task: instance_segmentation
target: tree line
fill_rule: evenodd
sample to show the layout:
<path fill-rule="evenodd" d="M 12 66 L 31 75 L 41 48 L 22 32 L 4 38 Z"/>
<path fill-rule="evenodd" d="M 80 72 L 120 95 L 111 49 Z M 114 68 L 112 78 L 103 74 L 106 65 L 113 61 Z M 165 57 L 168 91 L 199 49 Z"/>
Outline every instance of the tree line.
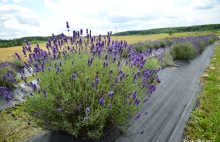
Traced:
<path fill-rule="evenodd" d="M 47 40 L 52 39 L 52 36 L 43 37 L 39 36 L 34 36 L 30 37 L 25 37 L 14 39 L 6 40 L 0 39 L 0 48 L 6 48 L 16 46 L 21 46 L 25 44 L 24 40 L 25 41 L 26 40 L 31 43 L 35 43 L 36 41 L 38 42 L 45 41 L 49 41 Z M 61 35 L 56 36 L 59 38 L 60 38 Z"/>
<path fill-rule="evenodd" d="M 200 25 L 183 27 L 179 27 L 161 28 L 145 30 L 137 30 L 131 31 L 119 32 L 112 35 L 115 35 L 119 36 L 130 35 L 143 35 L 152 34 L 167 33 L 171 35 L 171 34 L 181 32 L 187 32 L 204 31 L 213 31 L 220 30 L 220 24 L 210 24 L 206 25 Z M 25 40 L 30 41 L 28 42 L 33 43 L 43 41 L 47 41 L 48 39 L 52 39 L 52 37 L 50 36 L 45 37 L 39 36 L 33 36 L 31 37 L 24 37 L 15 39 L 7 40 L 0 39 L 0 48 L 4 48 L 16 46 L 21 46 L 25 44 L 24 41 Z M 60 36 L 62 35 L 58 35 L 58 38 L 62 37 Z"/>
<path fill-rule="evenodd" d="M 119 36 L 130 35 L 139 35 L 156 34 L 165 33 L 170 34 L 182 32 L 194 32 L 199 31 L 197 32 L 202 31 L 213 31 L 213 32 L 217 30 L 220 30 L 220 24 L 209 24 L 205 25 L 197 25 L 193 26 L 179 27 L 175 27 L 161 28 L 145 30 L 135 30 L 131 31 L 119 32 L 112 35 L 115 35 Z"/>

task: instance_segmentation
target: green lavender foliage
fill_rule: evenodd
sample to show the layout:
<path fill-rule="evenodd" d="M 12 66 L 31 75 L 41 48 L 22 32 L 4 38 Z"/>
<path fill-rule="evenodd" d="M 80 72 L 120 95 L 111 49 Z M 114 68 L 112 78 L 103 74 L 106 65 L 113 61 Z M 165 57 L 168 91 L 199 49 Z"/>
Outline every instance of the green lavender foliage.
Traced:
<path fill-rule="evenodd" d="M 103 56 L 102 58 L 95 57 L 91 66 L 86 63 L 93 57 L 89 54 L 85 53 L 86 54 L 76 54 L 73 56 L 67 57 L 63 62 L 61 66 L 59 66 L 59 62 L 55 62 L 62 71 L 57 74 L 53 64 L 50 64 L 51 71 L 46 71 L 37 75 L 40 79 L 40 83 L 39 83 L 41 90 L 46 90 L 46 98 L 44 93 L 36 94 L 27 98 L 26 106 L 29 113 L 36 116 L 36 122 L 43 127 L 50 130 L 60 130 L 65 131 L 75 136 L 87 136 L 94 139 L 98 139 L 102 134 L 104 128 L 113 125 L 118 127 L 126 123 L 134 114 L 138 109 L 139 106 L 134 101 L 132 93 L 137 90 L 137 100 L 143 100 L 146 96 L 147 89 L 140 87 L 141 83 L 141 77 L 137 78 L 133 83 L 133 74 L 138 73 L 138 68 L 125 65 L 118 67 L 117 62 L 113 62 L 112 58 L 108 58 L 108 67 L 103 67 L 103 63 L 106 61 Z M 125 77 L 120 82 L 119 72 L 124 71 Z M 151 83 L 155 83 L 156 74 L 150 79 Z M 103 106 L 100 102 L 101 97 L 104 97 L 104 101 Z M 96 77 L 100 78 L 98 84 L 96 84 Z M 90 112 L 86 112 L 86 108 L 90 108 Z M 112 92 L 114 93 L 111 97 L 108 92 Z M 118 76 L 118 80 L 116 84 L 115 77 Z M 74 73 L 75 77 L 71 78 Z M 93 88 L 92 82 L 94 82 L 94 86 Z M 112 74 L 109 72 L 112 71 Z"/>

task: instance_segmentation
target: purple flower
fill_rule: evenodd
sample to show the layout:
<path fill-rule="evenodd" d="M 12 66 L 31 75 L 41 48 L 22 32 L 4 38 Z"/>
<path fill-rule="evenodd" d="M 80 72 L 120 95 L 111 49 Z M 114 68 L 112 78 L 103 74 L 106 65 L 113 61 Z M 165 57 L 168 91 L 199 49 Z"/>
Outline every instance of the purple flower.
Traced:
<path fill-rule="evenodd" d="M 37 89 L 36 84 L 33 84 L 33 90 L 36 91 Z"/>
<path fill-rule="evenodd" d="M 61 66 L 62 65 L 62 61 L 59 61 L 59 65 Z"/>
<path fill-rule="evenodd" d="M 120 67 L 120 61 L 118 61 L 117 67 Z"/>
<path fill-rule="evenodd" d="M 106 61 L 104 61 L 103 66 L 104 68 L 108 66 L 108 62 Z"/>
<path fill-rule="evenodd" d="M 144 103 L 148 101 L 150 97 L 146 97 L 148 98 L 144 99 L 143 103 L 144 101 Z"/>
<path fill-rule="evenodd" d="M 139 104 L 141 101 L 138 99 L 137 98 L 136 105 L 140 105 Z"/>
<path fill-rule="evenodd" d="M 1 93 L 8 103 L 13 97 L 13 93 L 7 88 L 3 86 L 0 86 L 0 95 Z"/>
<path fill-rule="evenodd" d="M 55 62 L 54 64 L 54 68 L 57 68 L 57 66 Z"/>
<path fill-rule="evenodd" d="M 33 87 L 33 83 L 31 82 L 30 81 L 30 86 Z"/>
<path fill-rule="evenodd" d="M 37 57 L 35 53 L 32 54 L 32 55 L 35 61 L 37 60 Z"/>
<path fill-rule="evenodd" d="M 31 92 L 28 93 L 32 96 L 34 94 Z"/>
<path fill-rule="evenodd" d="M 88 106 L 86 109 L 86 113 L 89 113 L 90 112 L 90 108 Z"/>
<path fill-rule="evenodd" d="M 114 93 L 113 91 L 109 91 L 108 94 L 109 97 L 111 97 L 115 94 Z"/>
<path fill-rule="evenodd" d="M 21 87 L 21 92 L 24 93 L 24 89 L 22 88 Z"/>
<path fill-rule="evenodd" d="M 56 110 L 60 113 L 62 111 L 61 108 L 59 108 Z"/>
<path fill-rule="evenodd" d="M 18 53 L 15 53 L 16 56 L 20 61 L 21 59 Z"/>
<path fill-rule="evenodd" d="M 60 69 L 57 65 L 56 70 L 57 75 L 59 71 L 60 73 Z"/>
<path fill-rule="evenodd" d="M 132 98 L 135 99 L 137 95 L 136 91 L 135 90 L 132 94 Z"/>
<path fill-rule="evenodd" d="M 103 108 L 104 104 L 104 96 L 102 96 L 99 100 L 99 102 L 102 106 Z"/>
<path fill-rule="evenodd" d="M 44 51 L 43 54 L 44 57 L 47 57 L 48 55 L 46 51 Z"/>
<path fill-rule="evenodd" d="M 29 62 L 33 62 L 31 54 L 29 54 Z"/>
<path fill-rule="evenodd" d="M 40 78 L 37 78 L 37 82 L 41 81 L 40 80 Z"/>
<path fill-rule="evenodd" d="M 137 78 L 137 74 L 134 74 L 132 82 L 135 82 L 133 81 Z"/>
<path fill-rule="evenodd" d="M 113 70 L 110 70 L 109 72 L 110 76 L 113 72 Z"/>
<path fill-rule="evenodd" d="M 161 82 L 158 76 L 156 79 L 156 80 L 159 84 Z"/>
<path fill-rule="evenodd" d="M 78 77 L 77 76 L 75 73 L 71 75 L 71 79 Z"/>
<path fill-rule="evenodd" d="M 136 115 L 135 120 L 139 119 L 142 115 L 141 113 L 140 113 Z"/>
<path fill-rule="evenodd" d="M 69 25 L 67 21 L 66 24 L 66 26 L 69 30 Z"/>
<path fill-rule="evenodd" d="M 118 81 L 118 77 L 116 75 L 115 79 L 115 83 L 119 82 Z"/>
<path fill-rule="evenodd" d="M 148 93 L 151 94 L 156 90 L 156 86 L 153 84 L 151 84 L 147 86 L 148 90 Z"/>
<path fill-rule="evenodd" d="M 29 46 L 30 46 L 29 42 L 26 40 L 24 40 L 25 43 Z"/>
<path fill-rule="evenodd" d="M 76 35 L 76 31 L 74 29 L 73 34 L 74 39 Z"/>
<path fill-rule="evenodd" d="M 99 82 L 99 78 L 97 76 L 96 81 L 96 86 L 97 86 Z"/>
<path fill-rule="evenodd" d="M 123 73 L 121 73 L 120 76 L 120 80 L 121 82 L 124 77 L 125 79 L 125 74 Z"/>
<path fill-rule="evenodd" d="M 91 66 L 92 65 L 93 59 L 91 58 L 89 59 L 88 60 L 88 66 Z"/>
<path fill-rule="evenodd" d="M 116 56 L 114 56 L 113 61 L 114 63 L 116 60 Z"/>
<path fill-rule="evenodd" d="M 92 88 L 94 88 L 95 84 L 94 85 L 94 80 L 92 83 Z"/>
<path fill-rule="evenodd" d="M 38 65 L 39 64 L 35 63 L 34 66 L 36 70 L 37 72 L 38 70 Z"/>
<path fill-rule="evenodd" d="M 49 73 L 51 70 L 49 66 L 48 69 Z"/>
<path fill-rule="evenodd" d="M 2 78 L 5 83 L 7 80 L 6 76 L 2 75 Z"/>
<path fill-rule="evenodd" d="M 86 117 L 85 116 L 83 120 L 86 121 L 89 119 Z"/>

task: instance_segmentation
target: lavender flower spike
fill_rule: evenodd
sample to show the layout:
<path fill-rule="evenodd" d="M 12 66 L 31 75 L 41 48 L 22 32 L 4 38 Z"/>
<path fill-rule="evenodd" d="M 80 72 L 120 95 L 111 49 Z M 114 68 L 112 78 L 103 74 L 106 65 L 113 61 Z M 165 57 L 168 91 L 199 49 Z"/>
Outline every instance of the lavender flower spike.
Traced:
<path fill-rule="evenodd" d="M 140 113 L 136 115 L 135 120 L 139 119 L 142 115 L 141 113 Z"/>
<path fill-rule="evenodd" d="M 59 108 L 56 110 L 60 113 L 62 111 L 61 108 Z"/>
<path fill-rule="evenodd" d="M 66 26 L 69 30 L 69 25 L 67 21 L 66 24 Z"/>
<path fill-rule="evenodd" d="M 90 108 L 88 106 L 86 109 L 86 113 L 89 113 L 90 112 Z"/>
<path fill-rule="evenodd" d="M 89 119 L 86 117 L 84 117 L 84 121 L 87 121 Z"/>
<path fill-rule="evenodd" d="M 108 94 L 109 97 L 111 97 L 115 94 L 114 93 L 113 91 L 109 91 Z"/>

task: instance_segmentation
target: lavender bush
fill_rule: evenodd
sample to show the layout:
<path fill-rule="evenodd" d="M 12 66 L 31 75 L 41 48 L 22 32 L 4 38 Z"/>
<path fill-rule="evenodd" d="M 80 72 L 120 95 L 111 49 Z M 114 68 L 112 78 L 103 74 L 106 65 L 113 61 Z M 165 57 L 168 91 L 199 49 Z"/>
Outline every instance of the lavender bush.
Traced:
<path fill-rule="evenodd" d="M 206 46 L 211 44 L 218 39 L 218 36 L 214 35 L 207 35 L 203 36 L 195 36 L 179 38 L 174 38 L 172 39 L 174 43 L 174 44 L 171 50 L 171 53 L 175 61 L 176 60 L 187 60 L 195 58 L 198 54 L 203 52 Z"/>
<path fill-rule="evenodd" d="M 150 69 L 154 69 L 159 67 L 163 67 L 173 65 L 173 59 L 168 51 L 173 43 L 173 41 L 169 39 L 165 39 L 163 40 L 151 41 L 147 41 L 135 43 L 131 45 L 131 48 L 130 57 L 128 57 L 134 61 L 140 61 L 138 60 L 148 59 L 143 62 L 147 64 L 144 65 L 145 68 Z M 153 47 L 157 44 L 162 47 L 157 49 Z M 163 54 L 166 53 L 168 54 Z M 142 50 L 139 50 L 140 49 Z"/>
<path fill-rule="evenodd" d="M 173 56 L 174 60 L 189 60 L 195 58 L 198 53 L 198 51 L 193 47 L 192 43 L 188 42 L 184 42 L 186 43 L 175 43 L 172 48 L 171 51 L 171 55 Z"/>
<path fill-rule="evenodd" d="M 160 65 L 163 67 L 168 66 L 172 66 L 174 64 L 172 55 L 171 55 L 170 51 L 166 51 L 168 52 L 163 52 L 161 55 L 161 57 L 159 61 L 160 61 Z"/>
<path fill-rule="evenodd" d="M 61 39 L 57 39 L 55 35 L 51 35 L 54 37 L 46 43 L 47 51 L 41 49 L 38 44 L 33 50 L 27 40 L 26 42 L 27 46 L 23 46 L 23 53 L 29 57 L 29 61 L 24 63 L 27 69 L 33 68 L 37 79 L 37 85 L 31 82 L 27 82 L 25 75 L 21 70 L 21 78 L 32 90 L 21 88 L 21 91 L 25 93 L 27 97 L 26 104 L 27 109 L 30 114 L 35 116 L 36 122 L 41 126 L 49 130 L 60 130 L 65 131 L 75 136 L 86 136 L 97 139 L 102 135 L 103 129 L 111 125 L 119 127 L 127 123 L 128 119 L 134 116 L 141 104 L 146 102 L 154 91 L 159 80 L 157 73 L 160 69 L 148 69 L 144 68 L 147 59 L 132 50 L 132 47 L 128 45 L 126 41 L 111 41 L 111 31 L 104 38 L 100 35 L 97 37 L 91 35 L 91 30 L 86 29 L 85 37 L 82 29 L 78 31 L 73 31 L 73 36 L 67 36 L 62 34 Z M 121 60 L 122 57 L 129 57 L 125 60 Z M 69 26 L 67 21 L 67 30 L 70 31 Z M 16 54 L 18 60 L 20 56 Z"/>
<path fill-rule="evenodd" d="M 168 40 L 156 40 L 154 41 L 149 41 L 139 42 L 132 44 L 132 46 L 135 50 L 136 51 L 140 53 L 146 52 L 147 51 L 151 53 L 154 49 L 166 48 L 164 47 L 169 46 L 173 43 L 168 42 L 170 41 Z"/>
<path fill-rule="evenodd" d="M 147 50 L 147 48 L 143 45 L 137 45 L 139 44 L 133 46 L 136 51 L 140 53 L 141 53 Z"/>
<path fill-rule="evenodd" d="M 100 58 L 84 54 L 77 54 L 62 62 L 62 66 L 57 61 L 54 65 L 48 66 L 50 70 L 40 73 L 38 77 L 40 78 L 39 84 L 42 91 L 40 93 L 28 98 L 27 103 L 28 110 L 32 115 L 36 115 L 37 122 L 42 126 L 48 129 L 55 130 L 62 130 L 74 135 L 75 136 L 79 136 L 85 134 L 92 138 L 97 138 L 101 136 L 103 130 L 106 126 L 113 125 L 119 126 L 127 122 L 128 119 L 133 116 L 144 99 L 149 98 L 148 94 L 150 94 L 154 91 L 149 85 L 155 85 L 156 81 L 156 72 L 150 74 L 147 80 L 143 80 L 144 72 L 137 70 L 139 68 L 120 65 L 118 60 L 114 62 L 111 58 L 106 60 L 104 56 Z"/>

